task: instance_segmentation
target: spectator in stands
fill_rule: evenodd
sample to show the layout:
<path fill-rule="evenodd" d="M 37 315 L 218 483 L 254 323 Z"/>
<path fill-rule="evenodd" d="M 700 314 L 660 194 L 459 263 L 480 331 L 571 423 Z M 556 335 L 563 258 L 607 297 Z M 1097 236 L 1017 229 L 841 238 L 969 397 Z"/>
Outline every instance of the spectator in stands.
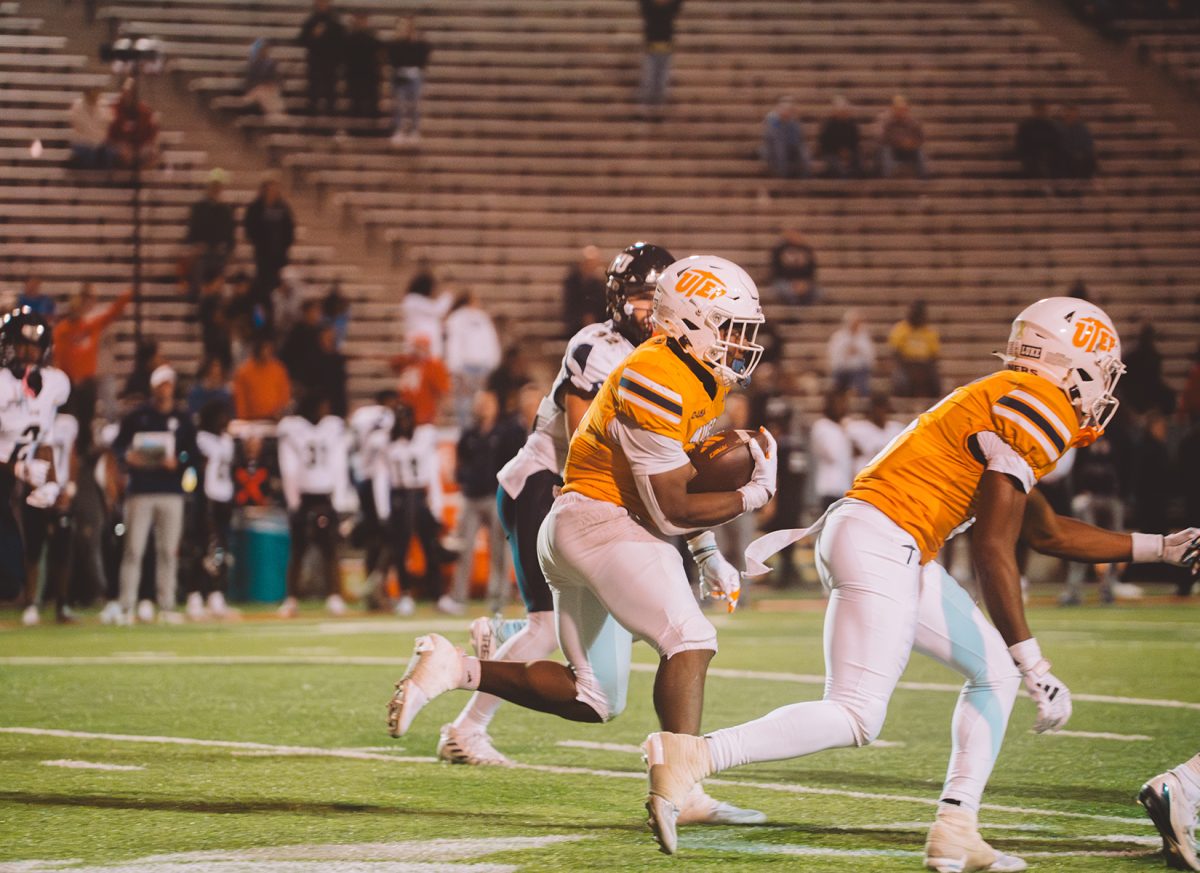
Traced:
<path fill-rule="evenodd" d="M 276 335 L 285 335 L 300 318 L 303 302 L 307 295 L 294 267 L 284 267 L 280 274 L 280 280 L 272 295 L 271 320 L 267 328 Z"/>
<path fill-rule="evenodd" d="M 924 151 L 925 136 L 922 125 L 913 117 L 909 103 L 903 95 L 898 94 L 893 97 L 890 109 L 883 114 L 880 121 L 879 171 L 882 178 L 892 178 L 899 163 L 911 164 L 917 178 L 928 179 L 928 168 Z"/>
<path fill-rule="evenodd" d="M 314 299 L 308 299 L 302 304 L 300 321 L 295 324 L 285 338 L 279 350 L 278 358 L 286 368 L 290 378 L 303 393 L 320 378 L 319 337 L 322 329 L 321 308 L 320 302 Z"/>
<path fill-rule="evenodd" d="M 235 218 L 233 206 L 222 199 L 227 176 L 222 169 L 216 168 L 209 173 L 205 197 L 191 205 L 185 241 L 191 248 L 188 273 L 190 292 L 197 300 L 203 287 L 217 281 L 223 281 L 226 267 L 235 245 Z"/>
<path fill-rule="evenodd" d="M 1021 165 L 1021 173 L 1025 178 L 1038 179 L 1054 178 L 1059 166 L 1062 147 L 1060 129 L 1050 117 L 1048 104 L 1044 99 L 1036 98 L 1031 101 L 1031 115 L 1018 124 L 1015 140 L 1015 153 Z"/>
<path fill-rule="evenodd" d="M 283 117 L 286 113 L 282 87 L 282 78 L 277 61 L 273 56 L 270 43 L 265 38 L 259 38 L 252 44 L 245 73 L 244 94 L 247 105 L 255 108 L 269 119 L 277 119 Z"/>
<path fill-rule="evenodd" d="M 1100 525 L 1113 530 L 1125 530 L 1125 506 L 1121 496 L 1119 469 L 1115 455 L 1116 443 L 1105 438 L 1089 446 L 1077 449 L 1072 470 L 1074 493 L 1070 506 L 1070 515 L 1092 525 Z M 1059 605 L 1080 605 L 1083 601 L 1083 585 L 1091 565 L 1071 563 L 1068 570 L 1065 589 L 1059 599 Z M 1114 564 L 1096 566 L 1096 571 L 1101 577 L 1101 601 L 1112 602 L 1117 581 L 1117 570 Z"/>
<path fill-rule="evenodd" d="M 393 124 L 392 145 L 418 142 L 420 138 L 420 101 L 425 75 L 432 49 L 431 44 L 420 35 L 413 16 L 405 16 L 397 20 L 394 39 L 387 44 L 387 56 L 392 72 Z"/>
<path fill-rule="evenodd" d="M 410 343 L 408 352 L 393 357 L 390 362 L 392 370 L 397 376 L 397 390 L 402 401 L 413 410 L 415 423 L 418 427 L 435 422 L 442 399 L 450 389 L 450 377 L 443 362 L 431 353 L 431 345 L 427 337 L 417 336 Z"/>
<path fill-rule="evenodd" d="M 146 401 L 150 396 L 150 376 L 159 367 L 165 363 L 165 359 L 161 354 L 158 340 L 151 338 L 143 338 L 135 349 L 133 365 L 130 373 L 120 394 L 121 399 L 137 404 Z"/>
<path fill-rule="evenodd" d="M 826 161 L 826 176 L 844 179 L 861 176 L 860 132 L 858 122 L 854 119 L 848 102 L 844 96 L 839 95 L 834 98 L 832 105 L 832 112 L 823 123 L 818 138 L 818 154 Z"/>
<path fill-rule="evenodd" d="M 122 610 L 131 623 L 148 537 L 154 534 L 157 601 L 161 620 L 167 623 L 178 623 L 183 619 L 176 610 L 177 558 L 184 518 L 184 492 L 182 480 L 185 470 L 199 463 L 194 430 L 189 416 L 177 410 L 175 402 L 176 376 L 168 365 L 159 365 L 150 376 L 152 398 L 125 417 L 112 447 L 114 454 L 123 462 L 128 474 L 125 503 L 126 534 L 120 572 L 120 602 Z"/>
<path fill-rule="evenodd" d="M 333 328 L 336 348 L 340 350 L 344 345 L 348 331 L 350 306 L 350 301 L 341 291 L 340 283 L 334 282 L 327 293 L 321 300 L 321 310 L 323 319 Z"/>
<path fill-rule="evenodd" d="M 1082 278 L 1076 278 L 1068 289 L 1067 296 L 1076 299 L 1087 301 L 1091 300 L 1090 292 L 1086 283 Z"/>
<path fill-rule="evenodd" d="M 31 273 L 25 280 L 22 290 L 17 299 L 16 306 L 28 308 L 48 321 L 53 322 L 56 309 L 56 302 L 54 298 L 44 294 L 42 290 L 42 281 L 41 277 Z"/>
<path fill-rule="evenodd" d="M 345 30 L 338 16 L 331 8 L 331 0 L 314 0 L 313 11 L 302 25 L 298 41 L 306 50 L 308 109 L 311 115 L 328 114 L 336 114 L 336 107 L 339 66 L 342 60 Z"/>
<path fill-rule="evenodd" d="M 478 300 L 472 292 L 468 291 L 459 295 L 454 307 L 446 320 L 446 351 L 445 362 L 452 379 L 455 413 L 460 428 L 466 428 L 471 422 L 474 397 L 484 386 L 488 376 L 501 362 L 501 347 L 499 337 L 488 313 L 478 305 Z"/>
<path fill-rule="evenodd" d="M 586 325 L 603 321 L 607 318 L 605 263 L 601 259 L 600 249 L 593 245 L 587 245 L 582 249 L 580 259 L 570 267 L 563 281 L 563 302 L 566 333 L 572 335 Z"/>
<path fill-rule="evenodd" d="M 910 305 L 907 316 L 895 325 L 889 335 L 888 344 L 894 356 L 893 389 L 896 396 L 907 397 L 935 397 L 941 395 L 938 371 L 938 359 L 940 352 L 940 343 L 938 331 L 928 323 L 927 304 L 922 300 L 917 300 Z"/>
<path fill-rule="evenodd" d="M 219 358 L 206 358 L 201 364 L 194 383 L 187 396 L 187 412 L 198 422 L 201 411 L 216 404 L 224 407 L 231 419 L 234 414 L 233 396 L 229 386 L 226 367 Z"/>
<path fill-rule="evenodd" d="M 217 324 L 217 331 L 214 335 L 214 352 L 224 359 L 227 355 L 223 347 L 228 346 L 228 355 L 231 361 L 230 367 L 245 360 L 252 352 L 253 344 L 259 335 L 274 335 L 262 309 L 251 295 L 252 284 L 247 273 L 239 270 L 229 277 L 225 289 L 217 300 L 223 304 L 224 317 Z"/>
<path fill-rule="evenodd" d="M 406 295 L 402 300 L 400 306 L 406 341 L 412 343 L 419 337 L 424 337 L 434 357 L 442 357 L 444 353 L 443 320 L 453 304 L 453 297 L 449 293 L 439 292 L 437 279 L 431 263 L 426 257 L 417 260 L 416 270 L 408 286 Z"/>
<path fill-rule="evenodd" d="M 113 165 L 115 156 L 107 140 L 114 115 L 113 108 L 101 99 L 101 90 L 96 87 L 88 87 L 69 109 L 69 120 L 71 128 L 70 146 L 71 150 L 70 164 L 81 169 L 107 169 Z"/>
<path fill-rule="evenodd" d="M 317 345 L 315 357 L 319 365 L 317 369 L 316 378 L 309 389 L 328 399 L 331 414 L 343 418 L 348 414 L 348 382 L 347 357 L 337 350 L 335 328 L 325 321 L 321 326 L 317 336 Z"/>
<path fill-rule="evenodd" d="M 824 511 L 834 502 L 842 498 L 851 485 L 854 473 L 852 467 L 853 447 L 845 427 L 845 420 L 849 407 L 849 399 L 846 391 L 832 390 L 826 394 L 823 415 L 813 423 L 810 432 L 810 445 L 814 467 L 814 493 L 818 511 Z"/>
<path fill-rule="evenodd" d="M 358 118 L 375 118 L 378 114 L 383 45 L 370 25 L 368 16 L 362 12 L 357 12 L 351 16 L 351 25 L 343 43 L 345 75 L 351 115 Z"/>
<path fill-rule="evenodd" d="M 1065 178 L 1084 179 L 1093 178 L 1097 170 L 1097 163 L 1094 139 L 1088 126 L 1081 118 L 1078 108 L 1072 104 L 1063 108 L 1060 124 L 1060 140 L 1061 150 L 1059 174 Z"/>
<path fill-rule="evenodd" d="M 286 369 L 275 356 L 273 341 L 267 337 L 261 337 L 255 342 L 253 355 L 240 366 L 234 375 L 233 388 L 236 416 L 240 419 L 278 420 L 283 415 L 291 401 L 291 389 Z"/>
<path fill-rule="evenodd" d="M 228 369 L 232 364 L 232 341 L 231 318 L 232 300 L 227 298 L 227 285 L 222 282 L 214 282 L 201 286 L 199 299 L 197 303 L 197 314 L 200 325 L 203 354 L 205 358 L 218 358 Z M 242 276 L 230 277 L 230 285 L 237 286 Z M 235 300 L 242 301 L 240 294 Z"/>
<path fill-rule="evenodd" d="M 765 118 L 763 130 L 762 156 L 771 174 L 779 178 L 807 178 L 810 173 L 810 161 L 803 128 L 795 100 L 790 96 L 779 97 L 775 107 Z"/>
<path fill-rule="evenodd" d="M 771 250 L 771 284 L 780 302 L 792 304 L 810 304 L 820 299 L 820 289 L 816 282 L 817 270 L 817 259 L 815 251 L 801 230 L 792 224 L 782 230 L 780 238 Z"/>
<path fill-rule="evenodd" d="M 870 378 L 875 359 L 875 348 L 869 331 L 860 312 L 851 308 L 844 313 L 842 326 L 831 335 L 827 347 L 828 365 L 834 391 L 852 390 L 864 398 L 870 394 Z"/>
<path fill-rule="evenodd" d="M 1188 373 L 1184 389 L 1180 396 L 1178 414 L 1184 422 L 1200 420 L 1200 344 L 1196 350 L 1192 357 L 1192 365 Z M 1188 515 L 1189 519 L 1200 515 Z"/>
<path fill-rule="evenodd" d="M 291 207 L 283 196 L 278 177 L 272 174 L 264 178 L 260 185 L 258 195 L 246 209 L 243 220 L 244 234 L 253 247 L 256 267 L 252 296 L 267 312 L 266 323 L 271 323 L 272 294 L 279 283 L 281 271 L 288 265 L 290 249 L 295 240 L 295 223 Z"/>
<path fill-rule="evenodd" d="M 71 379 L 71 392 L 68 409 L 76 418 L 79 424 L 81 449 L 90 445 L 91 427 L 96 405 L 98 389 L 97 380 L 99 340 L 102 334 L 113 321 L 121 315 L 133 297 L 132 289 L 124 292 L 99 314 L 90 315 L 95 302 L 95 295 L 91 283 L 84 283 L 79 293 L 70 298 L 65 316 L 55 325 L 53 331 L 55 363 Z"/>
<path fill-rule="evenodd" d="M 114 112 L 114 116 L 107 135 L 108 146 L 112 151 L 117 165 L 127 169 L 137 167 L 144 170 L 157 166 L 159 158 L 159 124 L 157 114 L 143 101 L 136 96 L 133 79 L 128 79 L 124 84 Z"/>
<path fill-rule="evenodd" d="M 486 383 L 486 390 L 496 395 L 500 405 L 502 415 L 510 415 L 515 413 L 521 390 L 532 381 L 527 360 L 520 343 L 514 343 L 505 348 L 500 364 L 489 376 Z"/>
<path fill-rule="evenodd" d="M 1156 410 L 1165 415 L 1170 415 L 1175 411 L 1176 401 L 1175 393 L 1166 382 L 1163 371 L 1163 357 L 1157 346 L 1157 333 L 1153 324 L 1148 322 L 1140 328 L 1135 345 L 1124 357 L 1126 372 L 1118 385 L 1118 396 L 1127 408 L 1140 413 Z"/>
<path fill-rule="evenodd" d="M 873 394 L 870 399 L 866 417 L 848 419 L 845 423 L 845 428 L 852 446 L 852 472 L 856 475 L 896 436 L 904 429 L 904 425 L 892 419 L 890 399 L 887 394 Z"/>
<path fill-rule="evenodd" d="M 682 7 L 684 0 L 639 0 L 643 22 L 644 48 L 641 77 L 638 99 L 644 111 L 655 114 L 660 112 L 667 99 L 671 65 L 675 19 Z"/>

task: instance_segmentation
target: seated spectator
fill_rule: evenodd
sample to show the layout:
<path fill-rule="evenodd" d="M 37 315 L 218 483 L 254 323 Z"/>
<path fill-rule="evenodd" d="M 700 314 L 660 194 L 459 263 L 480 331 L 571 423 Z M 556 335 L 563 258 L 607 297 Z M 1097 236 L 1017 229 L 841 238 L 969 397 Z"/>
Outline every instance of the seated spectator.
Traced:
<path fill-rule="evenodd" d="M 107 136 L 108 147 L 112 150 L 117 166 L 128 169 L 136 166 L 143 171 L 157 166 L 159 159 L 159 125 L 157 114 L 135 95 L 133 79 L 127 79 L 122 89 Z"/>
<path fill-rule="evenodd" d="M 382 44 L 370 26 L 368 16 L 362 12 L 356 12 L 351 17 L 351 24 L 343 43 L 345 76 L 351 116 L 362 118 L 375 118 L 378 114 L 381 70 Z"/>
<path fill-rule="evenodd" d="M 1078 107 L 1070 105 L 1064 107 L 1060 125 L 1060 145 L 1061 149 L 1060 162 L 1060 175 L 1066 178 L 1083 179 L 1093 178 L 1097 169 L 1097 163 L 1094 140 L 1087 124 L 1081 119 Z"/>
<path fill-rule="evenodd" d="M 1059 165 L 1062 146 L 1060 129 L 1050 117 L 1048 104 L 1044 99 L 1036 98 L 1031 101 L 1031 114 L 1018 125 L 1016 133 L 1014 152 L 1021 165 L 1021 173 L 1025 178 L 1038 179 L 1049 179 L 1055 176 Z"/>
<path fill-rule="evenodd" d="M 255 342 L 253 355 L 240 366 L 234 375 L 233 390 L 236 415 L 239 419 L 277 420 L 283 415 L 291 401 L 291 388 L 286 370 L 275 356 L 273 343 L 269 338 L 261 337 Z"/>
<path fill-rule="evenodd" d="M 235 245 L 235 219 L 233 206 L 222 199 L 227 177 L 223 170 L 216 168 L 209 173 L 205 197 L 193 204 L 190 210 L 185 241 L 191 248 L 187 272 L 190 291 L 194 299 L 198 299 L 204 286 L 214 282 L 223 281 L 226 267 Z"/>
<path fill-rule="evenodd" d="M 810 173 L 810 161 L 803 128 L 794 98 L 786 96 L 779 98 L 775 107 L 765 118 L 763 129 L 762 157 L 772 175 L 779 178 L 806 178 Z"/>
<path fill-rule="evenodd" d="M 422 256 L 417 262 L 416 270 L 408 286 L 407 292 L 400 305 L 405 341 L 411 344 L 419 337 L 423 337 L 434 357 L 440 358 L 444 354 L 443 321 L 453 303 L 453 297 L 447 293 L 439 293 L 438 281 L 430 261 Z"/>
<path fill-rule="evenodd" d="M 133 297 L 132 289 L 123 293 L 101 313 L 92 316 L 91 311 L 95 303 L 95 296 L 91 283 L 85 283 L 79 293 L 70 298 L 66 314 L 53 328 L 55 363 L 71 379 L 71 392 L 68 408 L 77 417 L 84 449 L 89 441 L 98 392 L 97 379 L 99 341 L 102 334 L 113 321 L 121 315 Z"/>
<path fill-rule="evenodd" d="M 443 362 L 432 354 L 430 341 L 426 337 L 418 336 L 411 342 L 408 353 L 397 355 L 390 360 L 392 371 L 397 375 L 397 390 L 402 402 L 412 409 L 417 427 L 435 422 L 441 401 L 450 388 L 450 378 Z"/>
<path fill-rule="evenodd" d="M 272 322 L 272 294 L 279 283 L 282 270 L 288 265 L 290 249 L 295 241 L 295 224 L 291 206 L 283 196 L 278 178 L 272 174 L 262 179 L 257 196 L 247 207 L 243 219 L 243 230 L 254 251 L 255 263 L 255 274 L 252 294 L 257 304 L 263 307 L 268 325 Z"/>
<path fill-rule="evenodd" d="M 923 147 L 925 138 L 922 126 L 913 116 L 907 99 L 902 95 L 895 95 L 889 110 L 883 114 L 880 124 L 881 129 L 879 155 L 879 171 L 882 178 L 892 178 L 899 163 L 910 164 L 919 179 L 928 178 L 928 170 Z"/>
<path fill-rule="evenodd" d="M 941 351 L 938 331 L 928 323 L 927 307 L 925 301 L 919 300 L 912 303 L 905 318 L 894 326 L 888 338 L 888 344 L 894 354 L 893 387 L 894 395 L 902 397 L 936 397 L 941 395 L 938 371 L 938 357 Z"/>
<path fill-rule="evenodd" d="M 229 386 L 226 367 L 219 358 L 208 358 L 203 361 L 197 374 L 195 383 L 187 395 L 187 410 L 194 420 L 198 421 L 202 410 L 217 404 L 226 409 L 231 419 L 234 413 L 233 396 Z"/>
<path fill-rule="evenodd" d="M 472 416 L 472 406 L 476 393 L 483 388 L 489 374 L 500 364 L 501 350 L 499 337 L 488 313 L 480 307 L 474 294 L 468 291 L 460 295 L 454 308 L 446 319 L 446 353 L 445 362 L 452 379 L 456 417 L 460 428 L 469 426 Z"/>
<path fill-rule="evenodd" d="M 114 116 L 113 108 L 101 98 L 101 90 L 96 87 L 88 87 L 69 109 L 69 118 L 71 129 L 70 146 L 71 150 L 70 165 L 82 169 L 107 169 L 113 165 L 115 156 L 108 142 L 108 135 Z"/>
<path fill-rule="evenodd" d="M 391 139 L 391 145 L 419 142 L 420 100 L 425 74 L 431 52 L 431 44 L 419 35 L 413 16 L 406 16 L 397 20 L 395 37 L 387 46 L 388 60 L 392 69 L 393 133 Z"/>
<path fill-rule="evenodd" d="M 245 73 L 244 94 L 247 106 L 252 106 L 270 119 L 278 119 L 286 114 L 285 105 L 282 91 L 282 77 L 280 73 L 277 60 L 273 57 L 270 44 L 266 39 L 259 38 L 252 44 Z"/>
<path fill-rule="evenodd" d="M 861 176 L 860 132 L 858 123 L 852 116 L 849 104 L 845 97 L 839 95 L 834 98 L 832 114 L 823 122 L 818 139 L 818 155 L 826 161 L 826 175 L 830 177 L 844 178 Z"/>
<path fill-rule="evenodd" d="M 788 226 L 783 229 L 780 239 L 771 251 L 771 283 L 780 302 L 794 304 L 810 304 L 820 299 L 820 289 L 816 282 L 817 262 L 815 251 L 801 231 L 796 226 Z"/>
<path fill-rule="evenodd" d="M 42 280 L 40 276 L 31 274 L 26 279 L 21 292 L 17 297 L 16 307 L 27 307 L 34 313 L 41 316 L 49 322 L 54 322 L 56 303 L 55 299 L 42 293 Z"/>
<path fill-rule="evenodd" d="M 606 283 L 606 266 L 597 247 L 593 245 L 587 245 L 582 249 L 580 259 L 570 267 L 563 281 L 563 307 L 565 328 L 568 335 L 572 335 L 586 325 L 607 320 Z"/>
<path fill-rule="evenodd" d="M 831 335 L 827 347 L 828 363 L 834 391 L 852 390 L 864 398 L 870 394 L 870 377 L 875 358 L 875 348 L 869 331 L 859 311 L 851 309 L 844 314 L 843 325 Z"/>

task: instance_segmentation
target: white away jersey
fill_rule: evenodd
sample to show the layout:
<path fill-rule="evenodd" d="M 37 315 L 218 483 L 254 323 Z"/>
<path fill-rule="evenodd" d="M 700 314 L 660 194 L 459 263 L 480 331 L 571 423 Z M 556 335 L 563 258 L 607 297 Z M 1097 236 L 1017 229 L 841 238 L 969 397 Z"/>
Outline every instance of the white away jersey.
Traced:
<path fill-rule="evenodd" d="M 41 367 L 40 372 L 42 387 L 36 396 L 31 396 L 23 380 L 17 377 L 7 368 L 0 369 L 0 461 L 10 462 L 28 457 L 48 438 L 53 428 L 57 412 L 70 396 L 70 381 L 62 371 L 52 367 Z"/>
<path fill-rule="evenodd" d="M 278 454 L 283 489 L 289 509 L 298 506 L 301 494 L 319 494 L 343 497 L 348 489 L 348 468 L 346 427 L 342 418 L 327 415 L 315 424 L 300 416 L 292 415 L 282 419 L 277 426 Z"/>
<path fill-rule="evenodd" d="M 410 489 L 426 490 L 430 507 L 440 506 L 441 499 L 440 476 L 435 427 L 418 427 L 411 439 L 391 439 L 390 434 L 376 433 L 372 438 L 372 484 L 377 513 L 382 520 L 390 516 L 390 495 L 393 490 Z"/>
<path fill-rule="evenodd" d="M 64 413 L 58 413 L 55 418 L 47 442 L 53 451 L 53 461 L 56 481 L 61 487 L 72 481 L 71 468 L 71 458 L 74 445 L 78 437 L 79 427 L 77 419 L 72 415 Z"/>
<path fill-rule="evenodd" d="M 567 430 L 565 394 L 569 391 L 593 399 L 609 375 L 635 348 L 609 321 L 586 326 L 574 335 L 568 343 L 558 374 L 550 392 L 542 399 L 530 434 L 521 450 L 500 471 L 497 478 L 508 494 L 514 498 L 520 494 L 528 477 L 537 471 L 548 470 L 561 475 L 564 468 L 571 435 Z"/>
<path fill-rule="evenodd" d="M 216 434 L 206 431 L 198 431 L 196 437 L 197 446 L 205 460 L 203 492 L 207 500 L 226 504 L 234 499 L 234 485 L 231 474 L 235 450 L 235 441 L 229 433 Z"/>
<path fill-rule="evenodd" d="M 353 441 L 353 446 L 350 459 L 351 471 L 357 483 L 372 477 L 373 461 L 372 455 L 372 435 L 381 432 L 386 435 L 390 432 L 394 422 L 394 412 L 389 408 L 375 403 L 357 408 L 351 415 L 348 422 Z"/>

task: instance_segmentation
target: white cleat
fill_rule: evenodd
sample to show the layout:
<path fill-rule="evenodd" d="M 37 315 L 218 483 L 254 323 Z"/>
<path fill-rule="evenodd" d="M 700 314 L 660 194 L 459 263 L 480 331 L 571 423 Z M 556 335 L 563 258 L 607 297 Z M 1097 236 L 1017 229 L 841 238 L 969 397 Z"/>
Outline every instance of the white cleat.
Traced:
<path fill-rule="evenodd" d="M 204 603 L 204 597 L 198 592 L 193 592 L 188 595 L 185 607 L 185 612 L 188 619 L 192 621 L 204 621 L 208 616 Z"/>
<path fill-rule="evenodd" d="M 1173 772 L 1167 772 L 1152 778 L 1141 788 L 1137 800 L 1144 808 L 1162 837 L 1164 853 L 1171 868 L 1183 870 L 1200 871 L 1200 860 L 1195 831 L 1197 810 L 1186 799 L 1178 778 Z"/>
<path fill-rule="evenodd" d="M 226 620 L 239 618 L 240 614 L 239 610 L 229 607 L 222 592 L 218 591 L 214 591 L 209 594 L 207 601 L 207 610 L 210 615 L 218 620 Z"/>
<path fill-rule="evenodd" d="M 697 824 L 718 825 L 756 825 L 765 823 L 767 819 L 766 813 L 756 810 L 739 808 L 727 802 L 719 801 L 707 795 L 702 786 L 697 783 L 688 795 L 684 805 L 678 814 L 677 825 Z"/>
<path fill-rule="evenodd" d="M 388 727 L 390 735 L 398 738 L 406 733 L 417 713 L 430 701 L 448 691 L 459 687 L 462 683 L 464 669 L 462 652 L 441 635 L 431 633 L 416 639 L 413 656 L 404 675 L 396 685 L 396 690 L 388 706 Z"/>
<path fill-rule="evenodd" d="M 407 617 L 411 616 L 415 613 L 416 605 L 414 599 L 409 595 L 405 594 L 400 597 L 395 606 L 394 611 L 397 616 L 402 617 Z"/>
<path fill-rule="evenodd" d="M 455 599 L 451 595 L 447 594 L 441 596 L 435 603 L 436 610 L 449 615 L 460 616 L 466 613 L 466 606 Z"/>
<path fill-rule="evenodd" d="M 943 873 L 973 873 L 978 870 L 990 873 L 1018 873 L 1027 869 L 1027 864 L 1023 859 L 999 852 L 983 840 L 978 831 L 976 814 L 969 810 L 949 805 L 942 805 L 927 838 L 924 861 L 926 868 Z"/>
<path fill-rule="evenodd" d="M 156 610 L 154 603 L 149 600 L 142 600 L 137 603 L 136 610 L 136 616 L 138 621 L 145 623 L 153 622 L 155 618 Z"/>
<path fill-rule="evenodd" d="M 438 758 L 452 764 L 485 765 L 509 765 L 513 762 L 493 747 L 490 736 L 485 732 L 468 733 L 452 724 L 447 724 L 442 727 L 437 748 Z"/>
<path fill-rule="evenodd" d="M 282 618 L 293 618 L 297 616 L 298 612 L 298 603 L 296 598 L 288 596 L 283 601 L 278 609 L 277 614 Z"/>
<path fill-rule="evenodd" d="M 325 603 L 326 609 L 331 615 L 339 617 L 345 615 L 347 611 L 347 607 L 342 597 L 338 594 L 330 594 L 327 598 Z"/>
<path fill-rule="evenodd" d="M 649 789 L 646 805 L 649 816 L 648 824 L 664 854 L 675 854 L 678 848 L 677 829 L 680 812 L 687 804 L 688 798 L 701 780 L 712 773 L 711 757 L 706 740 L 702 737 L 666 732 L 657 732 L 649 735 L 642 746 L 645 761 L 648 767 Z"/>
<path fill-rule="evenodd" d="M 40 613 L 37 605 L 29 605 L 22 613 L 21 620 L 23 626 L 30 627 L 40 624 Z"/>
<path fill-rule="evenodd" d="M 501 619 L 497 617 L 480 617 L 473 620 L 469 626 L 469 632 L 472 648 L 479 660 L 490 660 L 500 646 L 496 626 Z"/>
<path fill-rule="evenodd" d="M 123 624 L 124 613 L 121 608 L 119 602 L 115 601 L 108 601 L 99 614 L 99 618 L 102 625 L 119 625 Z"/>

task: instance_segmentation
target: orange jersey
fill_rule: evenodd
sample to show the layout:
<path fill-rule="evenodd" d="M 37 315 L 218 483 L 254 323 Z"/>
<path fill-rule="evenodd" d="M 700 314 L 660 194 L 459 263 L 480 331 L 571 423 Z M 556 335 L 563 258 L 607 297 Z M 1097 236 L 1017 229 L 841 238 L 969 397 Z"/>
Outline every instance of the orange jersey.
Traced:
<path fill-rule="evenodd" d="M 934 558 L 950 534 L 972 516 L 972 502 L 987 463 L 975 435 L 991 431 L 1025 461 L 1038 480 L 1051 471 L 1080 431 L 1079 416 L 1062 390 L 1038 375 L 1006 370 L 988 376 L 956 390 L 916 420 L 859 473 L 846 496 L 868 502 L 913 536 L 922 551 L 922 564 Z"/>
<path fill-rule="evenodd" d="M 657 335 L 641 345 L 611 372 L 591 404 L 570 443 L 565 467 L 563 492 L 575 492 L 624 507 L 638 519 L 650 518 L 638 493 L 630 465 L 616 437 L 610 433 L 610 424 L 617 419 L 626 425 L 678 440 L 685 453 L 710 434 L 713 424 L 723 411 L 727 388 L 673 340 Z"/>

